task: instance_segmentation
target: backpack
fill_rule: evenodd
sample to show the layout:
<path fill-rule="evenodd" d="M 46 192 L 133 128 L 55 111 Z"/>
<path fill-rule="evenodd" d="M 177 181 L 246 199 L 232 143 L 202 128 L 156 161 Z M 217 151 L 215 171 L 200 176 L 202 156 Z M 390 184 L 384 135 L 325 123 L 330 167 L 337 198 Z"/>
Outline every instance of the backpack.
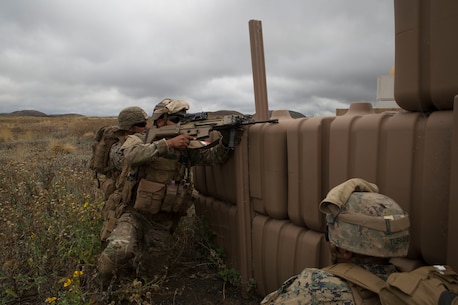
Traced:
<path fill-rule="evenodd" d="M 458 274 L 449 266 L 444 265 L 424 266 L 408 272 L 397 272 L 389 275 L 386 282 L 374 274 L 352 263 L 340 263 L 329 267 L 323 268 L 326 271 L 342 278 L 358 286 L 378 294 L 380 301 L 382 305 L 401 305 L 405 304 L 414 305 L 458 305 Z M 355 296 L 355 301 L 359 299 L 365 304 L 364 299 L 359 296 Z M 354 292 L 359 290 L 352 289 Z"/>
<path fill-rule="evenodd" d="M 124 141 L 124 136 L 125 132 L 115 125 L 111 126 L 105 126 L 100 128 L 97 132 L 95 136 L 95 141 L 92 145 L 92 154 L 91 158 L 89 162 L 89 168 L 94 171 L 96 177 L 98 180 L 98 174 L 102 174 L 110 178 L 113 173 L 114 168 L 110 160 L 110 151 L 113 144 Z"/>

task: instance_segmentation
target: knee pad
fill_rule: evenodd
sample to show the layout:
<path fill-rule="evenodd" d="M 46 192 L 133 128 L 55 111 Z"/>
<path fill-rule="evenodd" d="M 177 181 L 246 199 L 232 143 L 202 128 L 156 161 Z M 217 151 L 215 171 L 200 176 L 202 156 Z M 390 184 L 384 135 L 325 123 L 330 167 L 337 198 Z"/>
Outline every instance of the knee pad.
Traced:
<path fill-rule="evenodd" d="M 130 221 L 122 221 L 117 223 L 117 225 L 110 236 L 107 240 L 107 245 L 103 252 L 114 264 L 124 264 L 135 255 L 137 248 L 138 241 L 137 240 L 137 231 Z"/>

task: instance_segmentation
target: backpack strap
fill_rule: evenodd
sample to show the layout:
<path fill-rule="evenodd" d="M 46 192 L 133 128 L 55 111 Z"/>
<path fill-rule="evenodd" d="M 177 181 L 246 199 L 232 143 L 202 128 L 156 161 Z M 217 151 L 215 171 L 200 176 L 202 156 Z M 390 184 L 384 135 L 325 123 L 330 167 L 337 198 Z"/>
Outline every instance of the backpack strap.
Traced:
<path fill-rule="evenodd" d="M 333 265 L 321 269 L 342 278 L 363 288 L 371 291 L 378 294 L 385 285 L 385 281 L 380 278 L 374 274 L 359 266 L 355 264 L 351 263 L 340 263 Z"/>

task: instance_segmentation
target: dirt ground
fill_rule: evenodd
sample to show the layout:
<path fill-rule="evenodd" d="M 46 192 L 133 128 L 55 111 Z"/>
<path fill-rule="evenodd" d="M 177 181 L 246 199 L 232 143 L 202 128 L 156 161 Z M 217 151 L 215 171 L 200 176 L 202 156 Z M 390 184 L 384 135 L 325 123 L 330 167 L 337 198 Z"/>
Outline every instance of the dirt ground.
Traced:
<path fill-rule="evenodd" d="M 263 297 L 257 294 L 254 287 L 250 287 L 250 291 L 243 291 L 240 285 L 239 273 L 225 265 L 224 261 L 218 253 L 211 247 L 211 243 L 208 239 L 208 230 L 203 229 L 202 222 L 191 213 L 183 219 L 175 235 L 179 241 L 173 249 L 170 259 L 160 265 L 156 259 L 143 256 L 142 261 L 143 268 L 139 267 L 134 271 L 128 271 L 117 280 L 103 290 L 91 285 L 95 302 L 91 302 L 91 305 L 107 305 L 130 304 L 153 305 L 208 305 L 212 304 L 235 305 L 258 305 Z M 158 275 L 151 278 L 151 272 Z M 95 271 L 89 273 L 97 275 Z M 163 266 L 158 270 L 158 265 Z M 93 284 L 98 281 L 92 280 Z"/>
<path fill-rule="evenodd" d="M 154 304 L 167 305 L 171 304 L 180 305 L 208 305 L 215 304 L 238 305 L 252 305 L 259 304 L 262 298 L 254 293 L 249 293 L 242 297 L 242 292 L 240 287 L 236 287 L 230 284 L 225 282 L 215 274 L 200 274 L 197 265 L 196 268 L 191 268 L 175 275 L 169 277 L 164 284 L 163 289 L 153 296 Z"/>
<path fill-rule="evenodd" d="M 92 305 L 138 304 L 147 305 L 211 305 L 215 304 L 232 305 L 258 305 L 263 297 L 254 292 L 242 293 L 242 289 L 224 281 L 215 271 L 194 262 L 190 263 L 185 263 L 181 262 L 166 273 L 168 274 L 160 280 L 156 280 L 157 285 L 136 279 L 133 280 L 125 278 L 122 283 L 112 287 L 104 292 L 96 291 L 90 303 Z"/>

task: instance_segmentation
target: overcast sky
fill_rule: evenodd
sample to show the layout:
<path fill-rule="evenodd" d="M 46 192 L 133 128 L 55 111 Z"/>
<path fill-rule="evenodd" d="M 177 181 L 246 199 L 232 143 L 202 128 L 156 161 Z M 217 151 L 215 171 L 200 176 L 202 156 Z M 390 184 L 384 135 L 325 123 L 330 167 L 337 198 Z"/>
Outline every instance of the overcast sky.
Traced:
<path fill-rule="evenodd" d="M 260 20 L 262 24 L 269 110 L 287 109 L 300 112 L 308 116 L 333 115 L 336 108 L 346 108 L 352 101 L 367 101 L 375 103 L 377 76 L 388 73 L 394 64 L 394 13 L 392 0 L 119 0 L 0 0 L 0 113 L 31 109 L 50 114 L 74 113 L 99 116 L 115 116 L 123 108 L 134 105 L 142 106 L 150 115 L 155 104 L 166 97 L 187 100 L 191 105 L 191 112 L 225 110 L 234 110 L 245 113 L 254 113 L 255 109 L 248 20 Z"/>

